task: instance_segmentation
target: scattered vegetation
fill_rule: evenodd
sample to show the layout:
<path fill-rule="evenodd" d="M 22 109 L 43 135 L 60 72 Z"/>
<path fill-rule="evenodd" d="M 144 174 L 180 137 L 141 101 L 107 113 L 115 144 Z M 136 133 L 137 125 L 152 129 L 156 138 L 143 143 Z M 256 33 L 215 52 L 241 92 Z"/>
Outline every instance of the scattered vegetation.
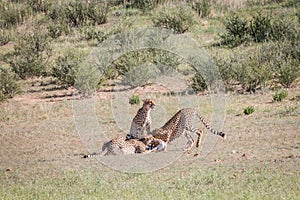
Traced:
<path fill-rule="evenodd" d="M 245 111 L 243 111 L 245 115 L 249 115 L 253 113 L 254 111 L 254 107 L 252 106 L 248 106 L 248 107 L 243 110 Z"/>
<path fill-rule="evenodd" d="M 137 106 L 140 102 L 140 100 L 139 96 L 135 95 L 132 95 L 129 99 L 129 103 L 132 104 L 137 104 Z"/>

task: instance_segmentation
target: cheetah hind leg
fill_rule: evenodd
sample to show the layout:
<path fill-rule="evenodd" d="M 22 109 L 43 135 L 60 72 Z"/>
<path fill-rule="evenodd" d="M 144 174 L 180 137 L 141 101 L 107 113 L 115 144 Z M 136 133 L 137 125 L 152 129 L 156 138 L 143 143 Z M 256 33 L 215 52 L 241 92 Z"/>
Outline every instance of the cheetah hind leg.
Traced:
<path fill-rule="evenodd" d="M 196 133 L 198 136 L 196 143 L 196 147 L 199 148 L 199 146 L 201 143 L 202 138 L 203 136 L 203 132 L 204 134 L 203 130 L 199 130 L 199 128 L 196 132 Z"/>
<path fill-rule="evenodd" d="M 202 138 L 203 134 L 203 130 L 202 130 L 195 128 L 193 129 L 189 128 L 188 130 L 188 127 L 185 131 L 185 135 L 188 140 L 187 147 L 184 151 L 185 153 L 189 153 L 189 152 L 192 148 L 195 143 L 193 138 L 192 137 L 188 132 L 193 132 L 197 134 L 198 135 L 196 143 L 196 147 L 199 148 L 199 146 L 201 143 Z"/>
<path fill-rule="evenodd" d="M 186 130 L 185 131 L 185 137 L 188 139 L 187 146 L 184 150 L 184 154 L 185 153 L 189 154 L 191 149 L 192 149 L 193 146 L 195 142 L 193 138 L 188 132 L 191 132 Z"/>

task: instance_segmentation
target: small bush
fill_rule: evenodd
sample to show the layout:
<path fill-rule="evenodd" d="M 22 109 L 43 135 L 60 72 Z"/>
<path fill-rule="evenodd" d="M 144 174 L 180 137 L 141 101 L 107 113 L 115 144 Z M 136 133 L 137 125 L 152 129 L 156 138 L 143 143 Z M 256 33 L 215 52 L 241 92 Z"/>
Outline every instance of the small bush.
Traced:
<path fill-rule="evenodd" d="M 196 73 L 194 77 L 192 79 L 192 85 L 191 85 L 194 91 L 197 92 L 203 91 L 207 89 L 207 85 L 205 81 L 201 75 L 200 73 Z"/>
<path fill-rule="evenodd" d="M 69 26 L 73 27 L 77 27 L 88 24 L 94 24 L 92 25 L 106 23 L 107 19 L 108 8 L 104 1 L 97 0 L 85 1 L 77 0 L 73 0 L 75 1 L 70 1 L 65 3 L 65 4 L 59 6 L 55 5 L 52 6 L 48 13 L 49 18 L 53 20 L 52 21 L 56 22 L 61 23 L 67 22 Z"/>
<path fill-rule="evenodd" d="M 197 0 L 192 2 L 192 7 L 201 18 L 203 18 L 209 16 L 209 15 L 211 11 L 211 7 L 210 0 Z"/>
<path fill-rule="evenodd" d="M 27 5 L 28 5 L 32 8 L 34 12 L 47 12 L 51 6 L 51 2 L 46 0 L 26 0 Z"/>
<path fill-rule="evenodd" d="M 25 79 L 36 76 L 40 76 L 45 73 L 47 67 L 47 63 L 52 51 L 50 44 L 50 38 L 46 32 L 38 30 L 34 30 L 34 32 L 25 35 L 19 38 L 17 44 L 14 48 L 13 59 L 9 61 L 9 62 L 12 67 L 12 69 L 20 78 Z"/>
<path fill-rule="evenodd" d="M 67 24 L 62 22 L 60 23 L 50 23 L 47 28 L 49 33 L 49 36 L 54 39 L 59 37 L 63 35 L 69 35 L 70 31 L 70 30 Z"/>
<path fill-rule="evenodd" d="M 214 56 L 214 61 L 219 70 L 221 76 L 225 86 L 226 90 L 234 90 L 234 86 L 237 84 L 236 77 L 237 71 L 237 67 L 231 63 L 233 63 L 233 57 L 232 59 L 229 55 L 228 57 L 224 56 Z"/>
<path fill-rule="evenodd" d="M 133 105 L 134 104 L 139 104 L 140 103 L 140 99 L 139 96 L 134 95 L 129 98 L 129 103 Z"/>
<path fill-rule="evenodd" d="M 255 92 L 259 88 L 263 88 L 267 86 L 269 82 L 273 77 L 274 72 L 272 68 L 268 59 L 270 57 L 266 57 L 264 52 L 265 48 L 257 49 L 255 53 L 248 52 L 234 52 L 234 54 L 226 57 L 222 56 L 221 58 L 215 58 L 215 62 L 219 69 L 222 79 L 224 82 L 227 89 L 235 89 L 234 87 L 240 86 L 242 88 L 242 92 Z"/>
<path fill-rule="evenodd" d="M 14 76 L 15 75 L 7 70 L 0 68 L 0 101 L 2 101 L 9 98 L 13 98 L 15 95 L 20 93 L 21 91 L 19 84 L 15 81 Z"/>
<path fill-rule="evenodd" d="M 254 17 L 250 22 L 250 35 L 255 42 L 262 42 L 267 41 L 270 37 L 272 31 L 271 20 L 269 16 L 268 15 L 264 15 L 260 13 L 259 13 L 254 16 Z"/>
<path fill-rule="evenodd" d="M 80 51 L 68 50 L 66 54 L 58 57 L 53 68 L 52 69 L 52 73 L 53 77 L 57 78 L 61 83 L 66 85 L 68 86 L 72 86 L 75 84 L 76 78 L 77 72 L 78 74 L 79 65 L 82 61 L 85 55 L 84 53 Z"/>
<path fill-rule="evenodd" d="M 88 7 L 86 15 L 88 16 L 89 21 L 93 24 L 94 24 L 98 25 L 103 24 L 107 22 L 107 18 L 108 10 L 109 9 L 105 2 L 100 0 L 93 0 L 88 3 Z"/>
<path fill-rule="evenodd" d="M 248 25 L 246 20 L 235 15 L 235 16 L 230 17 L 225 23 L 225 30 L 226 32 L 224 34 L 220 35 L 221 39 L 221 44 L 226 45 L 232 48 L 233 47 L 235 47 L 245 42 L 248 38 L 248 32 L 249 30 Z"/>
<path fill-rule="evenodd" d="M 158 63 L 166 66 L 174 67 L 178 66 L 181 61 L 181 59 L 176 56 L 176 55 L 169 52 L 164 51 L 155 49 L 144 49 L 146 50 L 133 51 L 123 55 L 116 60 L 115 60 L 111 66 L 111 68 L 115 70 L 116 74 L 116 76 L 123 75 L 124 75 L 135 67 L 140 66 L 148 66 L 143 64 L 151 63 L 158 64 Z M 164 68 L 158 69 L 163 73 Z"/>
<path fill-rule="evenodd" d="M 150 80 L 152 80 L 159 76 L 160 72 L 156 65 L 152 64 L 145 64 L 141 65 L 132 67 L 132 69 L 123 75 L 122 80 L 123 83 L 134 87 L 146 85 L 146 84 L 150 83 Z"/>
<path fill-rule="evenodd" d="M 253 113 L 255 111 L 253 106 L 248 106 L 248 107 L 243 110 L 245 111 L 243 111 L 245 115 L 249 115 Z"/>
<path fill-rule="evenodd" d="M 32 15 L 32 11 L 30 7 L 27 5 L 23 3 L 12 3 L 8 1 L 9 2 L 3 3 L 1 4 L 0 9 L 0 27 L 3 28 L 9 28 L 17 25 L 24 22 L 28 17 Z"/>
<path fill-rule="evenodd" d="M 283 86 L 287 88 L 291 86 L 291 85 L 300 75 L 300 65 L 299 61 L 290 57 L 285 58 L 287 59 L 282 59 L 277 62 L 276 67 L 275 77 L 279 83 Z"/>
<path fill-rule="evenodd" d="M 7 44 L 10 40 L 11 42 L 11 32 L 8 31 L 3 29 L 4 30 L 0 30 L 0 46 Z"/>
<path fill-rule="evenodd" d="M 132 0 L 131 3 L 130 7 L 131 5 L 131 7 L 139 9 L 143 11 L 147 11 L 151 10 L 158 5 L 159 1 L 149 0 Z"/>
<path fill-rule="evenodd" d="M 274 20 L 271 27 L 270 38 L 271 39 L 275 41 L 282 41 L 287 39 L 288 40 L 295 40 L 297 32 L 295 26 L 296 25 L 289 20 L 285 20 L 277 19 L 275 20 Z"/>
<path fill-rule="evenodd" d="M 288 94 L 286 90 L 283 90 L 279 93 L 276 92 L 273 96 L 273 101 L 279 102 L 280 101 L 284 100 L 287 96 Z"/>
<path fill-rule="evenodd" d="M 99 30 L 98 30 L 93 26 L 86 26 L 81 29 L 81 31 L 83 34 L 86 40 L 92 40 L 96 39 L 98 43 L 100 43 L 104 41 L 108 36 L 108 34 L 103 31 Z"/>
<path fill-rule="evenodd" d="M 193 23 L 193 12 L 187 7 L 180 7 L 178 8 L 168 8 L 170 9 L 165 8 L 160 10 L 153 19 L 153 22 L 155 26 L 165 28 L 172 30 L 176 33 L 183 33 L 187 31 L 192 27 Z"/>

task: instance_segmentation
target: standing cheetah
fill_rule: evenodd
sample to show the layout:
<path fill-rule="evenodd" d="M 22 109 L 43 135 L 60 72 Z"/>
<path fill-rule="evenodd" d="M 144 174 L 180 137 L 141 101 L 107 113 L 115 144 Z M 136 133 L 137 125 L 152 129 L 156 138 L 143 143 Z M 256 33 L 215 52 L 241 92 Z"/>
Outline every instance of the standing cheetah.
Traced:
<path fill-rule="evenodd" d="M 129 140 L 130 139 L 139 139 L 143 137 L 145 129 L 146 129 L 147 133 L 150 134 L 151 117 L 150 114 L 151 110 L 154 109 L 155 105 L 155 102 L 151 99 L 145 99 L 144 101 L 143 99 L 143 104 L 142 108 L 139 109 L 135 117 L 133 118 L 130 129 L 130 134 L 129 134 L 125 137 Z"/>
<path fill-rule="evenodd" d="M 194 127 L 193 121 L 197 116 L 200 120 L 208 130 L 214 134 L 218 135 L 224 138 L 226 138 L 226 137 L 225 133 L 217 131 L 211 128 L 210 126 L 198 112 L 197 110 L 190 108 L 186 108 L 180 110 L 162 127 L 153 131 L 152 134 L 155 138 L 160 139 L 166 143 L 167 144 L 181 135 L 184 134 L 185 136 L 188 140 L 187 146 L 184 151 L 189 151 L 193 146 L 195 142 L 193 138 L 190 134 L 190 132 L 195 132 L 198 136 L 198 138 L 196 142 L 196 147 L 198 147 L 203 135 L 203 131 L 198 129 Z"/>

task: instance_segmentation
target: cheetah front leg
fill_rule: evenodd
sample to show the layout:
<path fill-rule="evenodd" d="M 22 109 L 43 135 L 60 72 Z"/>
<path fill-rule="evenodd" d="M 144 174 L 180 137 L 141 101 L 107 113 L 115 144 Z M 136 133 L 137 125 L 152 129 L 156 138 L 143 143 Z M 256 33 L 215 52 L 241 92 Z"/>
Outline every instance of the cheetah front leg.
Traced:
<path fill-rule="evenodd" d="M 147 123 L 145 129 L 146 127 L 146 131 L 149 136 L 151 134 L 150 127 L 150 123 Z"/>

